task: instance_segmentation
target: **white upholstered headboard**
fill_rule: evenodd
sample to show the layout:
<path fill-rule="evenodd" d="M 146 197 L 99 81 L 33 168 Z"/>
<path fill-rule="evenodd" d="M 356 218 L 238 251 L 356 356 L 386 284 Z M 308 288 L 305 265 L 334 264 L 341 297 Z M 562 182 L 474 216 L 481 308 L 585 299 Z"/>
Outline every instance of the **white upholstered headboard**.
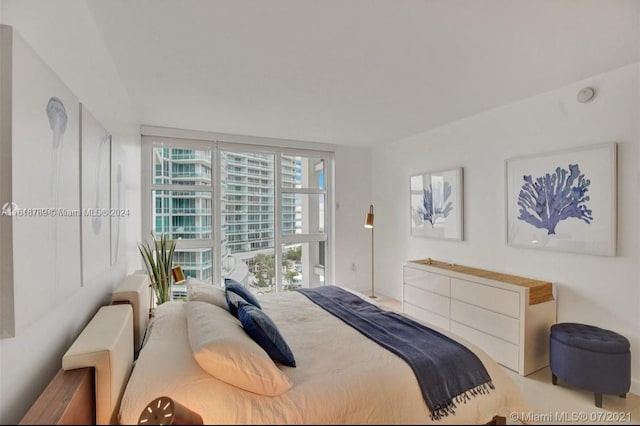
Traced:
<path fill-rule="evenodd" d="M 136 354 L 141 348 L 149 320 L 149 313 L 151 298 L 150 280 L 146 274 L 136 273 L 127 275 L 112 293 L 112 304 L 127 303 L 132 306 L 133 312 L 134 346 Z"/>
<path fill-rule="evenodd" d="M 21 424 L 115 424 L 121 398 L 131 373 L 135 354 L 140 350 L 149 320 L 150 290 L 147 274 L 132 274 L 125 277 L 112 293 L 112 305 L 102 306 L 63 356 L 61 369 L 23 418 Z"/>
<path fill-rule="evenodd" d="M 62 362 L 62 369 L 67 370 L 88 367 L 95 368 L 95 386 L 96 424 L 110 424 L 114 423 L 124 389 L 131 373 L 133 362 L 133 318 L 131 306 L 127 304 L 102 306 L 64 355 Z"/>

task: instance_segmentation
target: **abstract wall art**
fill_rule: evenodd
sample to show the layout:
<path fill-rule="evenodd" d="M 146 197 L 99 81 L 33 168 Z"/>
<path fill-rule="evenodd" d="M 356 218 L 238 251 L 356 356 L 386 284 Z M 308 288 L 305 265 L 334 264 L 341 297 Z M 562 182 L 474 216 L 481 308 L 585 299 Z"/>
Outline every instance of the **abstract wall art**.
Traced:
<path fill-rule="evenodd" d="M 608 143 L 536 155 L 507 159 L 506 164 L 507 202 L 507 244 L 515 246 L 598 255 L 614 256 L 616 248 L 616 143 Z"/>
<path fill-rule="evenodd" d="M 463 240 L 463 176 L 462 167 L 452 169 L 422 173 L 410 177 L 410 231 L 412 236 L 454 240 Z"/>
<path fill-rule="evenodd" d="M 8 206 L 0 211 L 0 223 L 2 242 L 0 249 L 1 317 L 1 337 L 12 337 L 24 331 L 43 316 L 81 289 L 80 256 L 80 194 L 79 100 L 58 76 L 12 28 L 2 24 L 0 46 L 0 111 L 2 126 L 0 141 L 0 154 L 3 158 L 0 206 Z"/>
<path fill-rule="evenodd" d="M 83 286 L 93 281 L 111 267 L 111 196 L 110 192 L 111 180 L 111 135 L 98 121 L 85 106 L 81 104 L 81 163 L 82 185 L 81 195 L 82 205 L 81 231 L 82 245 L 82 280 Z"/>
<path fill-rule="evenodd" d="M 122 146 L 112 139 L 111 148 L 111 208 L 114 213 L 111 217 L 111 265 L 116 264 L 121 255 L 120 253 L 121 239 L 124 234 L 126 221 L 128 210 L 124 208 L 125 182 L 125 154 Z"/>

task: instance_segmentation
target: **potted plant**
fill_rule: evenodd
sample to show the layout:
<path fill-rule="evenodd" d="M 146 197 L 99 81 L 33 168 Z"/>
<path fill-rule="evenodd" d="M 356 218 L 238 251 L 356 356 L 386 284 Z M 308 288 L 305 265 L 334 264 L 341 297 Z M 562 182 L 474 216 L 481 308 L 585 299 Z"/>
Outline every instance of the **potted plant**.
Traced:
<path fill-rule="evenodd" d="M 164 233 L 160 235 L 160 238 L 156 238 L 152 232 L 153 242 L 153 248 L 148 241 L 138 244 L 138 247 L 143 259 L 151 284 L 157 305 L 171 300 L 171 274 L 173 263 L 173 257 L 176 244 L 175 240 L 167 238 Z"/>

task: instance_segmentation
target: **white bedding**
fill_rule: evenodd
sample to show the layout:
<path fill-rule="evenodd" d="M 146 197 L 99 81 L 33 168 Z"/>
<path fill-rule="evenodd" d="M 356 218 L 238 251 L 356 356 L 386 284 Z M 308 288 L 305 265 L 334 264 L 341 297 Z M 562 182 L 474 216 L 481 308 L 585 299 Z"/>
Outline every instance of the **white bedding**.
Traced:
<path fill-rule="evenodd" d="M 481 358 L 496 388 L 487 395 L 480 395 L 457 407 L 455 415 L 432 421 L 412 369 L 400 358 L 364 336 L 297 292 L 287 292 L 282 294 L 261 296 L 259 300 L 264 310 L 276 324 L 293 352 L 297 363 L 296 368 L 279 365 L 293 383 L 292 389 L 276 397 L 258 395 L 222 382 L 201 369 L 193 357 L 188 338 L 185 307 L 188 302 L 169 302 L 158 307 L 149 338 L 138 359 L 122 399 L 119 420 L 121 424 L 136 424 L 143 409 L 149 402 L 160 396 L 167 396 L 201 415 L 205 424 L 423 424 L 428 423 L 451 424 L 480 424 L 488 422 L 496 415 L 508 417 L 511 412 L 523 412 L 527 410 L 521 391 L 500 366 L 479 349 L 449 333 L 443 332 L 466 345 Z"/>

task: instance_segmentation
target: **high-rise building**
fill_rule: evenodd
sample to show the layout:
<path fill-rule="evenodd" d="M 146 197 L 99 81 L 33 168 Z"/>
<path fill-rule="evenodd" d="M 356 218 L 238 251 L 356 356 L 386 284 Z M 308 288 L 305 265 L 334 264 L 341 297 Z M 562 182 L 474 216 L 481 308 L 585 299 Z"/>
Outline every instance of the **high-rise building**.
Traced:
<path fill-rule="evenodd" d="M 155 207 L 154 220 L 156 233 L 166 233 L 171 239 L 209 239 L 212 235 L 212 203 L 211 194 L 207 192 L 179 191 L 155 191 L 154 196 L 154 203 Z M 155 153 L 155 176 L 156 184 L 187 185 L 210 185 L 212 177 L 211 161 L 210 156 L 202 152 L 186 149 L 156 148 Z M 207 281 L 211 280 L 213 271 L 212 250 L 207 248 L 186 250 L 176 249 L 174 256 L 174 264 L 182 265 L 185 275 Z"/>
<path fill-rule="evenodd" d="M 220 224 L 217 228 L 221 234 L 220 257 L 223 276 L 232 275 L 245 284 L 250 284 L 249 279 L 266 267 L 263 259 L 273 259 L 275 243 L 275 176 L 275 158 L 273 154 L 222 151 L 220 157 L 220 194 L 213 194 L 209 191 L 154 191 L 154 224 L 157 233 L 166 233 L 172 239 L 212 239 L 212 205 L 221 210 Z M 210 152 L 172 148 L 155 148 L 155 183 L 171 185 L 210 186 L 212 181 L 212 166 Z M 214 277 L 212 248 L 175 249 L 174 263 L 182 266 L 185 275 L 211 282 Z M 300 197 L 292 193 L 283 193 L 280 209 L 282 220 L 282 235 L 297 234 L 302 226 Z M 293 188 L 301 180 L 302 161 L 296 156 L 280 156 L 280 186 Z"/>

